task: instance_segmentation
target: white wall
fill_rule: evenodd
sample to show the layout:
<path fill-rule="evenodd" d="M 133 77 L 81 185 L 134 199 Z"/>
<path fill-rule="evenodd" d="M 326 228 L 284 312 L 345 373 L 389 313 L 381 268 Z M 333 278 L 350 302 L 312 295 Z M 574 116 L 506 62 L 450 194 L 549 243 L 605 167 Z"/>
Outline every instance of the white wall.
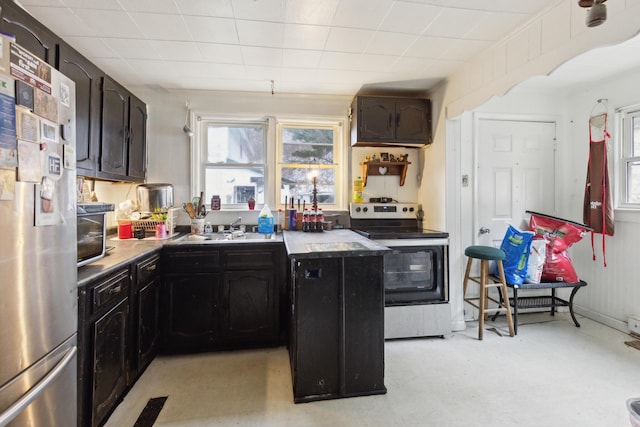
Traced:
<path fill-rule="evenodd" d="M 572 259 L 577 272 L 582 279 L 588 282 L 588 286 L 577 294 L 576 301 L 581 313 L 601 322 L 625 331 L 627 318 L 630 314 L 640 315 L 640 287 L 637 282 L 640 275 L 640 263 L 637 256 L 640 239 L 640 212 L 629 212 L 615 210 L 615 236 L 606 238 L 607 268 L 603 266 L 601 235 L 595 235 L 595 252 L 597 259 L 593 262 L 590 238 L 585 238 L 573 248 Z M 590 85 L 573 88 L 569 94 L 569 113 L 568 118 L 570 122 L 569 137 L 572 143 L 571 160 L 563 165 L 569 178 L 562 183 L 567 203 L 562 212 L 573 218 L 582 219 L 582 207 L 588 158 L 588 119 L 598 99 L 603 98 L 608 99 L 609 113 L 608 128 L 612 137 L 609 141 L 610 165 L 609 175 L 612 185 L 618 183 L 614 171 L 614 146 L 618 135 L 615 124 L 615 109 L 640 103 L 640 88 L 638 84 L 639 69 L 621 75 L 617 75 Z"/>

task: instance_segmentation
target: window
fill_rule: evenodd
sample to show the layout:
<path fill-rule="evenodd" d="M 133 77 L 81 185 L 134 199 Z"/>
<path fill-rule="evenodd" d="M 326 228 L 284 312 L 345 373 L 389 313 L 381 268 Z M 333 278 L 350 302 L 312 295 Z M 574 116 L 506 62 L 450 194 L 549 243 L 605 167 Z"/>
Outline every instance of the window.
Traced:
<path fill-rule="evenodd" d="M 313 176 L 316 180 L 317 199 L 322 208 L 343 209 L 345 202 L 343 186 L 338 185 L 346 174 L 344 160 L 348 147 L 342 142 L 346 140 L 346 119 L 293 120 L 279 121 L 272 117 L 261 120 L 240 120 L 219 118 L 215 116 L 200 116 L 196 133 L 192 141 L 192 195 L 204 191 L 206 201 L 210 200 L 212 195 L 220 195 L 222 210 L 247 209 L 247 201 L 252 197 L 256 202 L 256 210 L 266 202 L 272 210 L 284 207 L 285 197 L 310 206 L 313 198 Z"/>
<path fill-rule="evenodd" d="M 318 203 L 324 207 L 335 208 L 339 207 L 342 194 L 337 183 L 341 182 L 341 171 L 339 167 L 341 155 L 342 125 L 338 122 L 327 123 L 293 122 L 283 122 L 278 123 L 277 129 L 278 141 L 278 164 L 276 180 L 278 184 L 277 195 L 280 204 L 284 204 L 285 200 L 299 202 L 310 207 L 313 200 L 314 180 L 316 184 L 316 196 Z"/>
<path fill-rule="evenodd" d="M 246 208 L 248 199 L 253 198 L 258 205 L 264 203 L 266 183 L 265 167 L 266 163 L 266 122 L 227 123 L 210 120 L 201 122 L 200 134 L 201 146 L 200 178 L 205 196 L 205 201 L 210 200 L 212 195 L 219 195 L 221 199 L 221 206 L 228 208 Z"/>
<path fill-rule="evenodd" d="M 618 170 L 619 182 L 618 197 L 620 207 L 640 209 L 640 106 L 634 106 L 620 111 L 619 116 L 620 120 L 619 157 Z"/>

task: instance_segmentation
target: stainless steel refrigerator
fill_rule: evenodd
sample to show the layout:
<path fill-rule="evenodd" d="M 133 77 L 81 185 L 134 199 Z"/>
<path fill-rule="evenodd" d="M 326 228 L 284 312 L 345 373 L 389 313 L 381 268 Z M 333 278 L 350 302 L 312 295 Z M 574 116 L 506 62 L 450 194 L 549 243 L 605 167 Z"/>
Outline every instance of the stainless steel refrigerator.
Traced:
<path fill-rule="evenodd" d="M 73 82 L 16 44 L 8 37 L 0 34 L 0 426 L 75 426 L 77 422 L 77 346 L 76 186 L 75 155 L 75 86 Z"/>

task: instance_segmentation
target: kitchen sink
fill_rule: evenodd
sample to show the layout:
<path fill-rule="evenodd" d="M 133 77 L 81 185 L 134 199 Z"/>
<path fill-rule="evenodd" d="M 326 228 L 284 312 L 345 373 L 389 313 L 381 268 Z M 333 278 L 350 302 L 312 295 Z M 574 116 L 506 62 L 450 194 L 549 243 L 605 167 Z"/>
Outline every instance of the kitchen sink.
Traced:
<path fill-rule="evenodd" d="M 242 242 L 251 241 L 251 242 L 280 240 L 275 234 L 270 235 L 266 235 L 255 232 L 249 232 L 236 231 L 232 232 L 203 234 L 188 234 L 176 240 L 183 242 L 196 243 L 202 242 L 203 243 L 226 242 Z"/>

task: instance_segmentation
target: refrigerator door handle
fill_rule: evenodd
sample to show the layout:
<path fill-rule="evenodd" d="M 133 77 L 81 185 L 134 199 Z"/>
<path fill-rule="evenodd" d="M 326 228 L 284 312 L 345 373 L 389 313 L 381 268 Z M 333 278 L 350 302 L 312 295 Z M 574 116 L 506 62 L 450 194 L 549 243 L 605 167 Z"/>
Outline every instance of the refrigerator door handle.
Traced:
<path fill-rule="evenodd" d="M 0 414 L 0 427 L 5 426 L 17 416 L 32 402 L 42 393 L 46 390 L 49 386 L 64 370 L 73 359 L 77 352 L 77 347 L 75 346 L 68 350 L 64 356 L 53 369 L 26 393 L 22 396 L 8 408 L 4 412 Z"/>

